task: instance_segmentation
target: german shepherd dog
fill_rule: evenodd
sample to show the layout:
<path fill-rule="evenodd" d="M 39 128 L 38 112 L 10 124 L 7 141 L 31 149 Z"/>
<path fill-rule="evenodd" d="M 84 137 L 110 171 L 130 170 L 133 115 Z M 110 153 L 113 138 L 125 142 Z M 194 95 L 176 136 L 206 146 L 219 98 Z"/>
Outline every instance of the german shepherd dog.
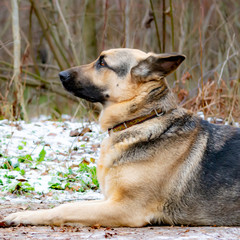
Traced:
<path fill-rule="evenodd" d="M 96 61 L 87 65 L 76 67 L 60 72 L 60 78 L 64 87 L 76 96 L 92 102 L 100 102 L 103 107 L 100 117 L 101 128 L 109 132 L 109 136 L 102 142 L 100 158 L 98 162 L 97 173 L 104 199 L 100 200 L 64 204 L 52 209 L 14 213 L 5 218 L 5 222 L 10 225 L 24 224 L 43 225 L 80 224 L 86 226 L 96 225 L 114 227 L 122 226 L 133 227 L 141 227 L 149 224 L 192 225 L 240 225 L 240 129 L 228 126 L 213 125 L 201 119 L 191 112 L 179 107 L 166 81 L 165 77 L 176 69 L 186 57 L 182 54 L 159 54 L 147 53 L 134 49 L 112 49 L 101 53 Z"/>

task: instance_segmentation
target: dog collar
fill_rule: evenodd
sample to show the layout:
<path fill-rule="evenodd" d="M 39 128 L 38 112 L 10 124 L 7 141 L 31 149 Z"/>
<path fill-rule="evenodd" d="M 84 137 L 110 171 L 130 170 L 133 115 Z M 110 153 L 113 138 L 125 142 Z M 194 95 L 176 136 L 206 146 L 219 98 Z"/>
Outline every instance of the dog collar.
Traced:
<path fill-rule="evenodd" d="M 153 109 L 149 114 L 132 119 L 116 125 L 113 127 L 108 129 L 108 131 L 109 135 L 111 131 L 116 132 L 121 131 L 128 128 L 141 123 L 147 120 L 157 117 L 161 116 L 165 113 L 160 109 Z"/>

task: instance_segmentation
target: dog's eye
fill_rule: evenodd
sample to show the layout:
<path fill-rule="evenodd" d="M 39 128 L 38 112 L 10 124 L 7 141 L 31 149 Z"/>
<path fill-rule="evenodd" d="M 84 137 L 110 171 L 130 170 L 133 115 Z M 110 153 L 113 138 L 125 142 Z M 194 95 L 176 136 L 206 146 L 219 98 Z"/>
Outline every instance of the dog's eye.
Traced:
<path fill-rule="evenodd" d="M 102 66 L 106 66 L 105 65 L 104 61 L 100 61 L 100 63 L 98 63 Z"/>
<path fill-rule="evenodd" d="M 98 61 L 98 66 L 101 67 L 105 67 L 106 65 L 106 63 L 103 56 L 101 56 Z"/>

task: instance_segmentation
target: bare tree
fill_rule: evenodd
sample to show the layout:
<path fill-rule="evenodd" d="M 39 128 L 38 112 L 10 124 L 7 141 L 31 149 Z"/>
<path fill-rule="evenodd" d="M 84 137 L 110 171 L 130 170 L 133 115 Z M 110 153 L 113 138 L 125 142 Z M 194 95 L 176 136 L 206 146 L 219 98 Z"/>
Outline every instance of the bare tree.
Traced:
<path fill-rule="evenodd" d="M 21 41 L 19 23 L 19 13 L 18 0 L 11 0 L 12 10 L 12 35 L 13 33 L 14 55 L 13 74 L 12 81 L 14 82 L 14 86 L 17 97 L 17 107 L 20 103 L 20 106 L 23 112 L 24 116 L 23 116 L 26 121 L 28 121 L 27 113 L 25 107 L 23 94 L 23 90 L 21 82 Z M 17 115 L 14 117 L 19 117 L 20 112 L 16 112 Z"/>

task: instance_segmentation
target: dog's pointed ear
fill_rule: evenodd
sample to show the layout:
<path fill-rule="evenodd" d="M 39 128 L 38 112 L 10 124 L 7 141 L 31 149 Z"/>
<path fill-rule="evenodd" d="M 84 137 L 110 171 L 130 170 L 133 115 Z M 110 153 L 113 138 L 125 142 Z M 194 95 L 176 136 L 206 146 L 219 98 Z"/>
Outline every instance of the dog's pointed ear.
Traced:
<path fill-rule="evenodd" d="M 161 76 L 165 77 L 166 76 L 172 72 L 184 61 L 185 57 L 186 56 L 176 53 L 172 53 L 174 54 L 151 54 L 145 59 L 141 61 L 135 66 L 131 69 L 131 73 L 133 77 L 137 77 L 141 79 L 148 78 L 152 76 L 157 76 L 161 77 Z"/>

